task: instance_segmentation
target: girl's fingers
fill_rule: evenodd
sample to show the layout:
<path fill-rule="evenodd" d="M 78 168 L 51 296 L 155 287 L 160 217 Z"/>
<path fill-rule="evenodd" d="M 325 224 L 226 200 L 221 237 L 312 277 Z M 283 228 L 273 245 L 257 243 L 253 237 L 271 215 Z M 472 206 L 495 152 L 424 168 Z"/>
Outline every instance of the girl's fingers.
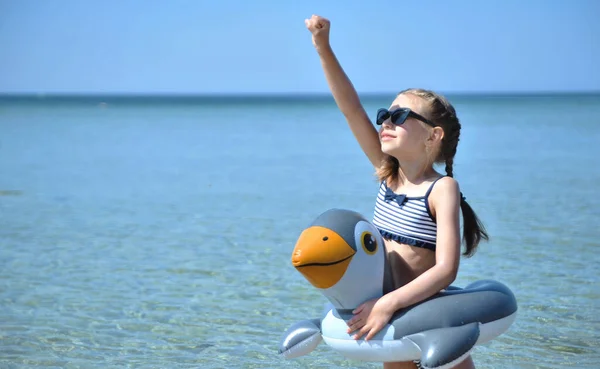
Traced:
<path fill-rule="evenodd" d="M 370 331 L 370 327 L 369 329 L 366 325 L 362 327 L 357 334 L 354 335 L 354 339 L 359 339 L 363 336 Z"/>

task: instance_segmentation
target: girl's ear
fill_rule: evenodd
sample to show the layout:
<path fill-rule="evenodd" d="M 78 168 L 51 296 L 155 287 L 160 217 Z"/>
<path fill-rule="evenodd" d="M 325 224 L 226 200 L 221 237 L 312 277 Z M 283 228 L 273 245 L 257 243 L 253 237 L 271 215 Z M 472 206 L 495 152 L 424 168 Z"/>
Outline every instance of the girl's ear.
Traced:
<path fill-rule="evenodd" d="M 425 143 L 427 155 L 431 160 L 431 162 L 434 162 L 438 154 L 435 154 L 441 149 L 441 142 L 444 136 L 444 130 L 440 127 L 435 127 L 429 131 L 430 133 Z"/>
<path fill-rule="evenodd" d="M 432 141 L 432 143 L 436 143 L 441 142 L 444 136 L 444 130 L 440 127 L 434 127 L 431 132 L 430 138 L 428 139 Z"/>

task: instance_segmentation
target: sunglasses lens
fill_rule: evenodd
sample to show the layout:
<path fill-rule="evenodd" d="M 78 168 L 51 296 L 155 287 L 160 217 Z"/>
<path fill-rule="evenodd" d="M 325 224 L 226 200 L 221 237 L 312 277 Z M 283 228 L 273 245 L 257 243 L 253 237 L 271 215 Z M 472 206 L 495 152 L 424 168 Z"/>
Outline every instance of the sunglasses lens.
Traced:
<path fill-rule="evenodd" d="M 399 109 L 394 111 L 393 111 L 391 115 L 391 119 L 392 123 L 397 125 L 401 125 L 404 123 L 408 116 L 410 111 L 405 109 Z"/>
<path fill-rule="evenodd" d="M 388 119 L 390 116 L 390 114 L 388 110 L 386 109 L 379 109 L 377 112 L 376 124 L 378 125 L 382 125 L 384 121 Z"/>

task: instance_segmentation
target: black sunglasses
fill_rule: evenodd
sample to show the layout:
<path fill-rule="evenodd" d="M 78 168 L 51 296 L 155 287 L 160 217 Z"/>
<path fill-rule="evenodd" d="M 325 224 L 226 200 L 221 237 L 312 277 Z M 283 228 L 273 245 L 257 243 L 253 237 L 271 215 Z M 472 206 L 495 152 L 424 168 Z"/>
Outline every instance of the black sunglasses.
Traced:
<path fill-rule="evenodd" d="M 414 112 L 408 108 L 400 108 L 393 110 L 389 110 L 384 108 L 380 108 L 377 112 L 376 124 L 381 125 L 389 118 L 391 118 L 391 122 L 396 125 L 401 125 L 405 122 L 408 117 L 411 117 L 421 121 L 435 128 L 437 125 L 426 118 Z"/>

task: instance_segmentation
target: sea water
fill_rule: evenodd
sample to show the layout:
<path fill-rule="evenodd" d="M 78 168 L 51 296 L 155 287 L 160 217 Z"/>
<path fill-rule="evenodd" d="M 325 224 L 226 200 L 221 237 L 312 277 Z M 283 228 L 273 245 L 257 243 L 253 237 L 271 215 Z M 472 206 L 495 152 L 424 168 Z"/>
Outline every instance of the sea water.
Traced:
<path fill-rule="evenodd" d="M 109 368 L 116 367 L 163 368 L 378 368 L 382 364 L 348 361 L 322 344 L 310 355 L 287 362 L 276 354 L 282 331 L 298 320 L 319 316 L 326 300 L 290 264 L 291 251 L 300 232 L 320 213 L 332 207 L 353 209 L 371 218 L 378 185 L 370 165 L 330 97 L 257 96 L 180 98 L 108 97 L 0 98 L 0 368 Z M 599 212 L 600 95 L 498 96 L 450 96 L 463 125 L 454 171 L 464 195 L 487 227 L 492 240 L 481 244 L 474 258 L 463 259 L 455 285 L 463 286 L 475 280 L 492 278 L 507 284 L 518 297 L 518 319 L 504 335 L 474 350 L 473 357 L 478 368 L 597 368 L 600 361 Z M 365 109 L 373 115 L 378 107 L 388 107 L 394 95 L 364 97 Z"/>

